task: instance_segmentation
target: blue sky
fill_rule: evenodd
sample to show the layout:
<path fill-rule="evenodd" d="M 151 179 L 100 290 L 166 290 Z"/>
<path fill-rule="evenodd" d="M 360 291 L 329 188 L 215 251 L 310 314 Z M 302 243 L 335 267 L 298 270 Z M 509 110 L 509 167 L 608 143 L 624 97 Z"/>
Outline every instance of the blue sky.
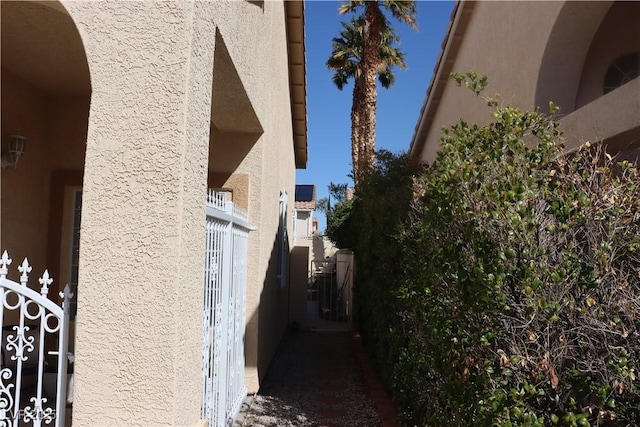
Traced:
<path fill-rule="evenodd" d="M 352 83 L 339 92 L 331 80 L 332 72 L 327 69 L 325 63 L 331 51 L 331 40 L 338 35 L 341 28 L 340 22 L 349 18 L 338 14 L 339 1 L 310 1 L 305 2 L 308 137 L 308 150 L 309 158 L 306 170 L 298 170 L 296 180 L 297 184 L 315 184 L 317 188 L 317 198 L 327 197 L 327 187 L 330 182 L 338 183 L 351 182 L 348 176 L 351 170 L 350 137 L 350 118 Z M 448 27 L 450 15 L 454 5 L 454 1 L 417 1 L 417 32 L 403 24 L 397 23 L 393 24 L 401 38 L 400 48 L 404 51 L 407 70 L 396 70 L 396 83 L 388 90 L 378 89 L 378 101 L 376 149 L 383 148 L 393 152 L 400 152 L 408 149 L 445 32 Z M 321 231 L 326 227 L 324 217 L 316 211 Z"/>

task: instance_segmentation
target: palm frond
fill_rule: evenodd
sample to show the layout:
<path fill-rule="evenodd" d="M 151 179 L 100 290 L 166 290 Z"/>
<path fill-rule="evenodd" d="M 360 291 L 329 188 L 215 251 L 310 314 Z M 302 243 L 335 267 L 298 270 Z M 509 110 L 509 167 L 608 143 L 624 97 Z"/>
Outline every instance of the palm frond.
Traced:
<path fill-rule="evenodd" d="M 417 28 L 416 19 L 417 12 L 416 7 L 416 0 L 383 0 L 383 7 L 390 12 L 393 17 L 415 29 Z"/>
<path fill-rule="evenodd" d="M 342 15 L 349 13 L 355 12 L 359 7 L 363 6 L 367 2 L 364 0 L 347 0 L 339 6 L 339 13 Z"/>
<path fill-rule="evenodd" d="M 348 82 L 349 78 L 354 76 L 349 76 L 345 71 L 341 70 L 339 70 L 332 76 L 332 80 L 333 82 L 339 90 L 342 90 L 344 87 Z"/>
<path fill-rule="evenodd" d="M 395 82 L 395 74 L 388 68 L 385 69 L 378 72 L 378 79 L 382 87 L 386 89 L 392 86 Z"/>
<path fill-rule="evenodd" d="M 362 62 L 364 51 L 364 35 L 365 17 L 361 15 L 341 24 L 343 28 L 340 32 L 339 37 L 332 38 L 332 52 L 325 65 L 336 72 L 331 79 L 340 90 L 347 84 L 349 80 L 358 76 L 362 69 Z M 378 79 L 384 88 L 388 88 L 394 84 L 395 78 L 393 71 L 394 67 L 406 68 L 404 54 L 397 45 L 400 39 L 386 17 L 382 16 L 380 28 L 379 63 L 377 69 Z"/>

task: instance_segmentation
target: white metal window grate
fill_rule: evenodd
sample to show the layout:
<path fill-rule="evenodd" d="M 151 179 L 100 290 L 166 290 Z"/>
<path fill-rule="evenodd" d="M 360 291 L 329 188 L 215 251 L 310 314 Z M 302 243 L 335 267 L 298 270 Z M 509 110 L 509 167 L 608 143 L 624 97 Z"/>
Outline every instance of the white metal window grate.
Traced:
<path fill-rule="evenodd" d="M 247 391 L 244 382 L 244 340 L 248 237 L 250 231 L 256 229 L 247 222 L 248 215 L 232 203 L 228 193 L 210 190 L 207 197 L 206 235 L 205 256 L 205 289 L 203 319 L 204 323 L 203 356 L 202 416 L 209 421 L 210 427 L 229 426 L 237 414 Z"/>

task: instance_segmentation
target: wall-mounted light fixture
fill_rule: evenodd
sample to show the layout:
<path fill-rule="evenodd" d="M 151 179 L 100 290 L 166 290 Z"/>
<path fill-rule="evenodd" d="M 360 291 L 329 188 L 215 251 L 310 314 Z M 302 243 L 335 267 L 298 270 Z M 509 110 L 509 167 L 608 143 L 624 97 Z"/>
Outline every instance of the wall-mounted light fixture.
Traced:
<path fill-rule="evenodd" d="M 10 135 L 7 149 L 5 154 L 2 155 L 1 160 L 1 166 L 3 169 L 8 166 L 12 166 L 16 167 L 20 159 L 24 154 L 26 150 L 26 143 L 27 137 L 20 135 Z"/>

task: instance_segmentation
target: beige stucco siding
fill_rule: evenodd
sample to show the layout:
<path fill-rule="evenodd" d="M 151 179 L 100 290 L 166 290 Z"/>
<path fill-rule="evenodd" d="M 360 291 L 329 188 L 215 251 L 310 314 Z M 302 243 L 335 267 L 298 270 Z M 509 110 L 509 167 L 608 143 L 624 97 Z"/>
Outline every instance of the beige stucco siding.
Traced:
<path fill-rule="evenodd" d="M 204 226 L 203 220 L 214 31 L 212 12 L 200 2 L 71 2 L 65 3 L 83 39 L 91 72 L 92 94 L 85 169 L 79 280 L 81 284 L 76 343 L 76 398 L 74 402 L 74 421 L 81 425 L 153 424 L 193 425 L 200 419 L 200 379 Z"/>
<path fill-rule="evenodd" d="M 540 2 L 536 1 L 502 2 L 481 1 L 461 3 L 455 16 L 453 28 L 447 39 L 447 49 L 438 70 L 447 69 L 462 73 L 471 70 L 488 77 L 489 83 L 484 95 L 500 94 L 501 103 L 527 109 L 539 108 L 546 112 L 550 100 L 561 107 L 559 117 L 573 145 L 584 139 L 601 140 L 613 137 L 636 127 L 635 118 L 628 119 L 629 111 L 635 112 L 635 86 L 628 84 L 616 95 L 602 97 L 604 76 L 611 62 L 623 54 L 639 51 L 640 43 L 635 26 L 640 10 L 636 2 Z M 412 155 L 418 160 L 429 162 L 435 160 L 442 127 L 449 127 L 463 117 L 467 122 L 486 123 L 491 119 L 490 112 L 481 98 L 477 98 L 465 88 L 459 88 L 443 74 L 432 86 L 412 144 Z M 628 137 L 614 143 L 624 144 Z M 589 104 L 597 101 L 598 106 Z"/>
<path fill-rule="evenodd" d="M 583 66 L 575 107 L 579 108 L 603 95 L 603 87 L 606 73 L 613 62 L 621 56 L 635 52 L 640 52 L 640 36 L 638 32 L 638 21 L 640 17 L 640 2 L 615 2 L 604 18 L 590 45 L 589 51 Z"/>
<path fill-rule="evenodd" d="M 640 77 L 595 100 L 565 117 L 560 120 L 561 127 L 564 131 L 565 142 L 568 149 L 576 148 L 581 144 L 588 141 L 590 142 L 605 141 L 611 154 L 627 150 L 640 145 L 638 138 L 640 134 Z M 614 138 L 628 131 L 636 133 L 632 135 Z"/>
<path fill-rule="evenodd" d="M 12 71 L 2 69 L 3 139 L 22 123 L 27 130 L 28 150 L 17 169 L 2 170 L 2 244 L 17 254 L 27 254 L 39 275 L 51 255 L 61 280 L 68 275 L 70 188 L 83 188 L 77 326 L 73 423 L 80 425 L 195 425 L 201 421 L 202 309 L 203 305 L 205 198 L 208 175 L 226 176 L 224 183 L 239 186 L 235 192 L 257 230 L 250 233 L 245 344 L 247 388 L 255 393 L 287 324 L 289 287 L 281 287 L 277 275 L 281 256 L 278 241 L 280 191 L 287 191 L 289 240 L 292 247 L 295 168 L 285 10 L 284 2 L 205 1 L 183 2 L 61 2 L 21 4 L 5 9 L 14 16 L 65 23 L 65 36 L 76 34 L 73 48 L 53 56 L 60 58 L 73 51 L 73 64 L 83 63 L 80 53 L 86 53 L 85 76 L 75 85 L 65 77 L 64 67 L 52 77 L 39 70 L 32 82 L 17 76 L 27 75 L 18 54 L 10 55 Z"/>
<path fill-rule="evenodd" d="M 535 85 L 522 83 L 535 81 L 547 41 L 548 34 L 554 22 L 554 16 L 562 5 L 560 2 L 494 2 L 485 1 L 476 3 L 465 34 L 472 36 L 463 37 L 451 70 L 461 73 L 472 71 L 488 76 L 489 84 L 484 94 L 490 96 L 498 92 L 504 102 L 527 108 L 533 107 L 535 96 Z M 454 84 L 447 83 L 433 120 L 421 159 L 428 162 L 434 161 L 438 146 L 437 142 L 442 135 L 440 129 L 444 126 L 449 127 L 463 117 L 469 122 L 487 123 L 490 119 L 490 109 L 486 107 L 486 103 L 467 89 L 458 87 Z M 521 19 L 528 16 L 536 19 Z M 473 37 L 476 33 L 483 37 Z"/>
<path fill-rule="evenodd" d="M 295 170 L 287 59 L 284 7 L 282 2 L 264 2 L 263 9 L 247 2 L 238 2 L 241 12 L 221 7 L 224 3 L 214 2 L 221 16 L 219 30 L 263 131 L 233 172 L 250 174 L 248 209 L 251 221 L 258 226 L 258 230 L 250 234 L 248 280 L 246 306 L 247 325 L 245 341 L 246 357 L 246 384 L 250 393 L 256 392 L 286 326 L 288 289 L 279 287 L 276 276 L 279 257 L 277 242 L 280 191 L 287 190 L 289 197 L 289 238 L 292 242 L 292 211 L 295 189 Z M 252 141 L 251 134 L 229 135 L 228 144 L 233 144 L 234 140 L 250 145 Z M 243 28 L 243 34 L 237 34 L 238 28 Z M 224 168 L 224 163 L 218 167 Z"/>

